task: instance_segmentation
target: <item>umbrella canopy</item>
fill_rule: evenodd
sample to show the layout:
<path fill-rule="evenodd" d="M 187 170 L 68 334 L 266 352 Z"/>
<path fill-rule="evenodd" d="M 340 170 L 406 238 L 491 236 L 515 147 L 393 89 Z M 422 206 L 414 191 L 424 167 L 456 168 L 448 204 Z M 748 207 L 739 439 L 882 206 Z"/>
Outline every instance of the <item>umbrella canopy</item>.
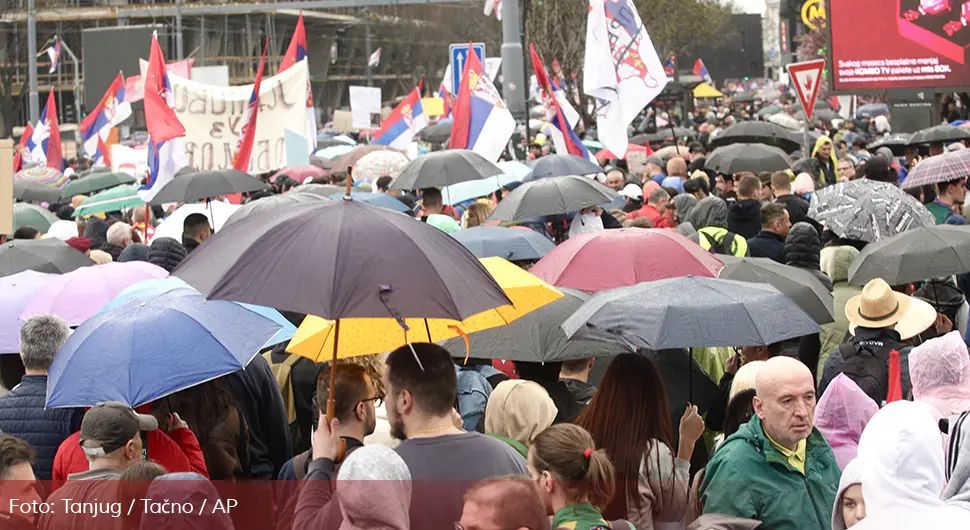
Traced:
<path fill-rule="evenodd" d="M 532 230 L 493 226 L 478 226 L 450 234 L 474 255 L 479 258 L 498 257 L 511 261 L 525 261 L 538 260 L 550 252 L 555 246 L 553 242 L 544 236 Z"/>
<path fill-rule="evenodd" d="M 327 171 L 331 170 L 333 167 L 333 162 L 332 160 L 314 155 L 311 155 L 309 158 L 310 165 L 314 166 Z"/>
<path fill-rule="evenodd" d="M 392 210 L 401 213 L 412 212 L 405 204 L 388 194 L 375 192 L 352 192 L 351 197 L 355 200 L 364 203 Z M 331 195 L 331 199 L 340 200 L 345 196 L 345 192 Z"/>
<path fill-rule="evenodd" d="M 724 279 L 755 283 L 762 283 L 771 285 L 790 298 L 818 324 L 825 324 L 835 321 L 833 296 L 826 286 L 807 270 L 780 264 L 770 259 L 764 258 L 738 257 L 727 255 L 720 257 L 725 265 L 717 277 Z"/>
<path fill-rule="evenodd" d="M 434 144 L 442 144 L 449 141 L 454 120 L 446 119 L 438 122 L 423 129 L 417 133 L 417 138 L 426 142 Z"/>
<path fill-rule="evenodd" d="M 521 180 L 532 171 L 531 167 L 519 161 L 501 161 L 495 164 L 502 172 L 503 174 L 508 175 L 521 181 Z"/>
<path fill-rule="evenodd" d="M 841 237 L 873 242 L 917 227 L 935 225 L 935 218 L 918 200 L 891 184 L 864 179 L 839 183 L 819 190 L 812 194 L 808 215 Z"/>
<path fill-rule="evenodd" d="M 635 349 L 612 343 L 568 338 L 560 326 L 592 295 L 574 289 L 562 288 L 563 297 L 533 311 L 505 326 L 481 331 L 468 335 L 471 357 L 478 358 L 533 362 L 551 362 L 596 357 L 610 357 L 623 353 L 633 353 Z M 465 343 L 462 338 L 453 338 L 443 342 L 443 346 L 456 358 L 464 358 L 466 354 Z"/>
<path fill-rule="evenodd" d="M 709 145 L 710 149 L 738 143 L 746 144 L 757 143 L 778 147 L 787 153 L 800 149 L 800 143 L 791 139 L 790 131 L 779 125 L 770 122 L 752 121 L 745 121 L 734 125 L 721 132 Z"/>
<path fill-rule="evenodd" d="M 51 274 L 46 274 L 28 270 L 0 278 L 0 354 L 20 353 L 20 330 L 26 322 L 20 318 L 22 312 L 37 292 L 58 276 Z"/>
<path fill-rule="evenodd" d="M 89 406 L 101 401 L 119 401 L 134 407 L 145 404 L 181 390 L 244 368 L 268 339 L 279 330 L 279 325 L 260 315 L 233 303 L 209 300 L 191 291 L 174 291 L 150 300 L 133 299 L 92 317 L 78 328 L 59 351 L 50 369 L 46 407 Z"/>
<path fill-rule="evenodd" d="M 648 145 L 652 143 L 656 143 L 660 141 L 660 138 L 655 134 L 644 133 L 636 135 L 630 138 L 629 142 L 632 144 L 644 146 Z"/>
<path fill-rule="evenodd" d="M 849 281 L 854 284 L 863 285 L 873 278 L 882 278 L 891 285 L 901 285 L 929 279 L 954 275 L 970 272 L 970 229 L 966 226 L 944 225 L 936 225 L 916 228 L 881 240 L 866 246 L 853 263 L 849 270 Z"/>
<path fill-rule="evenodd" d="M 545 178 L 522 184 L 501 201 L 489 219 L 508 222 L 543 216 L 572 213 L 594 206 L 611 202 L 619 196 L 615 191 L 587 177 L 566 176 Z"/>
<path fill-rule="evenodd" d="M 319 167 L 312 165 L 302 165 L 289 167 L 282 169 L 270 177 L 270 182 L 275 183 L 280 176 L 286 176 L 302 184 L 308 178 L 322 177 L 327 175 L 327 171 Z"/>
<path fill-rule="evenodd" d="M 298 204 L 330 200 L 328 196 L 314 193 L 294 193 L 293 191 L 300 189 L 300 186 L 287 194 L 281 195 L 276 195 L 248 202 L 237 209 L 223 223 L 220 228 L 231 224 L 247 217 L 255 213 L 271 208 L 292 206 Z"/>
<path fill-rule="evenodd" d="M 402 169 L 390 186 L 394 189 L 420 189 L 432 187 L 438 188 L 463 182 L 488 178 L 502 174 L 501 170 L 494 164 L 474 151 L 463 149 L 450 150 L 433 152 L 415 159 Z"/>
<path fill-rule="evenodd" d="M 443 187 L 441 193 L 445 204 L 453 205 L 476 198 L 489 196 L 494 192 L 513 182 L 519 182 L 519 179 L 507 174 L 502 174 L 493 177 L 489 177 L 481 180 L 474 180 Z"/>
<path fill-rule="evenodd" d="M 134 184 L 121 185 L 98 193 L 83 200 L 74 213 L 74 217 L 84 217 L 100 213 L 115 211 L 119 211 L 123 209 L 144 206 L 146 202 L 137 195 L 138 185 Z"/>
<path fill-rule="evenodd" d="M 690 129 L 682 127 L 674 127 L 672 131 L 668 125 L 664 127 L 659 127 L 655 134 L 657 138 L 661 139 L 677 137 L 678 138 L 695 138 L 695 132 Z"/>
<path fill-rule="evenodd" d="M 628 346 L 656 350 L 699 347 L 761 346 L 820 332 L 819 325 L 790 299 L 771 285 L 688 276 L 644 283 L 597 293 L 562 324 L 567 337 L 614 342 Z"/>
<path fill-rule="evenodd" d="M 724 265 L 719 259 L 685 237 L 672 230 L 626 228 L 585 234 L 570 239 L 558 246 L 532 267 L 529 271 L 557 287 L 568 287 L 590 292 L 597 292 L 644 282 L 687 275 L 694 275 L 715 278 Z"/>
<path fill-rule="evenodd" d="M 266 184 L 259 180 L 241 171 L 233 169 L 213 171 L 202 171 L 178 176 L 163 186 L 152 200 L 151 204 L 156 205 L 177 202 L 190 202 L 237 193 L 251 192 L 266 189 Z"/>
<path fill-rule="evenodd" d="M 816 121 L 820 120 L 830 122 L 843 119 L 839 113 L 827 108 L 820 108 L 817 106 L 813 112 L 812 120 Z M 793 117 L 799 120 L 805 120 L 805 114 L 803 110 L 799 110 Z"/>
<path fill-rule="evenodd" d="M 353 146 L 357 144 L 348 142 L 349 138 L 344 137 L 342 138 L 328 138 L 318 139 L 316 143 L 316 149 L 320 150 L 328 147 L 337 146 Z"/>
<path fill-rule="evenodd" d="M 31 181 L 14 180 L 13 185 L 13 197 L 18 200 L 22 201 L 55 203 L 59 200 L 61 194 L 60 190 L 47 185 Z"/>
<path fill-rule="evenodd" d="M 39 184 L 60 188 L 66 184 L 68 180 L 61 172 L 54 169 L 43 166 L 37 166 L 25 169 L 15 174 L 14 179 L 25 182 L 32 182 Z"/>
<path fill-rule="evenodd" d="M 664 162 L 669 161 L 671 158 L 678 157 L 688 158 L 690 154 L 689 148 L 685 146 L 670 146 L 659 149 L 654 153 L 661 158 Z"/>
<path fill-rule="evenodd" d="M 311 194 L 321 196 L 325 198 L 330 198 L 333 194 L 345 192 L 346 186 L 327 184 L 307 184 L 293 188 L 286 195 L 297 193 L 298 194 Z"/>
<path fill-rule="evenodd" d="M 912 135 L 905 133 L 898 133 L 885 136 L 867 146 L 867 150 L 874 153 L 881 147 L 888 147 L 892 152 L 894 156 L 904 156 L 905 150 Z"/>
<path fill-rule="evenodd" d="M 732 174 L 742 172 L 751 172 L 757 174 L 764 171 L 782 171 L 790 168 L 792 164 L 791 160 L 787 153 L 777 147 L 756 143 L 754 144 L 734 144 L 715 149 L 710 155 L 706 157 L 705 168 L 714 170 L 723 174 Z"/>
<path fill-rule="evenodd" d="M 219 201 L 211 201 L 207 204 L 199 203 L 182 205 L 157 226 L 153 238 L 170 237 L 180 241 L 182 238 L 184 221 L 189 215 L 198 213 L 207 217 L 214 232 L 221 230 L 228 220 L 241 206 Z"/>
<path fill-rule="evenodd" d="M 946 143 L 960 141 L 970 139 L 970 131 L 962 128 L 947 124 L 942 124 L 930 128 L 919 130 L 910 137 L 909 145 L 928 144 L 928 143 L 941 142 Z"/>
<path fill-rule="evenodd" d="M 556 154 L 540 157 L 533 166 L 532 172 L 523 179 L 523 183 L 545 178 L 574 175 L 576 176 L 595 175 L 604 171 L 602 168 L 587 159 L 578 156 L 567 154 Z"/>
<path fill-rule="evenodd" d="M 334 161 L 344 155 L 353 152 L 356 147 L 348 144 L 340 144 L 323 148 L 315 152 L 314 155 L 321 158 Z M 336 167 L 335 165 L 331 167 Z"/>
<path fill-rule="evenodd" d="M 132 184 L 136 182 L 135 178 L 126 173 L 120 172 L 96 172 L 82 178 L 68 182 L 61 190 L 61 198 L 69 198 L 75 195 L 86 195 L 125 184 Z"/>
<path fill-rule="evenodd" d="M 358 161 L 366 155 L 374 152 L 383 151 L 402 152 L 399 150 L 388 146 L 375 144 L 361 145 L 354 148 L 353 150 L 342 155 L 334 161 L 334 171 L 344 171 L 355 166 Z"/>
<path fill-rule="evenodd" d="M 784 107 L 777 105 L 770 105 L 765 107 L 764 107 L 758 111 L 758 116 L 765 117 L 780 113 L 784 111 Z"/>
<path fill-rule="evenodd" d="M 916 188 L 926 185 L 952 181 L 970 176 L 970 149 L 961 149 L 956 151 L 950 151 L 920 161 L 908 174 L 900 186 L 904 189 Z"/>
<path fill-rule="evenodd" d="M 0 278 L 28 270 L 56 274 L 69 272 L 85 266 L 95 265 L 92 260 L 60 240 L 55 238 L 40 240 L 16 240 L 0 245 Z"/>
<path fill-rule="evenodd" d="M 779 112 L 768 117 L 768 121 L 789 129 L 796 130 L 802 128 L 802 122 L 796 119 L 792 116 L 783 112 Z"/>
<path fill-rule="evenodd" d="M 29 203 L 15 203 L 13 206 L 13 229 L 16 230 L 21 227 L 26 226 L 30 226 L 36 228 L 42 233 L 46 233 L 52 224 L 59 220 L 56 216 L 47 209 L 37 205 Z"/>
<path fill-rule="evenodd" d="M 393 318 L 372 319 L 351 319 L 341 323 L 341 333 L 350 333 L 357 340 L 340 342 L 337 346 L 337 358 L 350 357 L 391 351 L 411 341 L 435 342 L 486 329 L 503 326 L 532 311 L 562 297 L 561 293 L 533 275 L 501 258 L 493 257 L 480 259 L 482 263 L 513 304 L 498 307 L 479 313 L 459 322 L 451 319 L 405 319 L 408 332 Z M 335 322 L 308 315 L 287 347 L 288 352 L 301 355 L 317 362 L 326 360 L 334 349 Z"/>
<path fill-rule="evenodd" d="M 353 176 L 356 181 L 364 181 L 373 182 L 384 176 L 396 177 L 410 162 L 407 156 L 400 152 L 387 150 L 382 150 L 369 153 L 361 157 L 353 166 Z"/>
<path fill-rule="evenodd" d="M 125 288 L 133 284 L 146 279 L 168 277 L 168 272 L 161 268 L 146 262 L 138 261 L 115 262 L 89 267 L 84 267 L 62 275 L 56 278 L 36 293 L 32 300 L 23 310 L 21 318 L 26 319 L 38 314 L 51 313 L 61 317 L 71 326 L 77 326 L 98 312 Z"/>
<path fill-rule="evenodd" d="M 868 118 L 881 115 L 888 116 L 890 115 L 890 110 L 888 105 L 883 103 L 874 103 L 872 104 L 868 104 L 858 107 L 856 114 L 857 117 Z"/>
<path fill-rule="evenodd" d="M 598 141 L 592 140 L 582 140 L 582 144 L 591 152 L 595 154 L 600 150 L 605 149 L 605 144 Z"/>

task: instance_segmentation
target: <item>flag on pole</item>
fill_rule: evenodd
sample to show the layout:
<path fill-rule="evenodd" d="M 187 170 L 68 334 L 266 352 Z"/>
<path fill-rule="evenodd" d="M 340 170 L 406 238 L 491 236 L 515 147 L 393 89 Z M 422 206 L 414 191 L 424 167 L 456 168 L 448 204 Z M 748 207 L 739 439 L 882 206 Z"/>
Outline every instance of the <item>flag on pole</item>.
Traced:
<path fill-rule="evenodd" d="M 671 54 L 664 63 L 663 68 L 665 75 L 672 77 L 675 75 L 676 67 L 676 55 Z"/>
<path fill-rule="evenodd" d="M 120 71 L 96 107 L 82 121 L 80 128 L 85 153 L 93 157 L 98 148 L 98 140 L 106 139 L 112 128 L 127 119 L 132 113 L 130 103 L 125 102 L 125 81 Z"/>
<path fill-rule="evenodd" d="M 382 48 L 379 47 L 376 51 L 371 54 L 368 60 L 368 66 L 375 68 L 379 66 L 380 61 L 382 52 Z"/>
<path fill-rule="evenodd" d="M 698 58 L 695 62 L 693 68 L 692 73 L 700 77 L 707 83 L 713 85 L 713 80 L 710 75 L 708 70 L 705 65 L 702 59 Z"/>
<path fill-rule="evenodd" d="M 415 88 L 390 114 L 384 122 L 380 130 L 371 141 L 372 144 L 387 145 L 394 148 L 403 149 L 411 142 L 415 134 L 427 126 L 427 118 L 423 111 L 419 89 Z"/>
<path fill-rule="evenodd" d="M 37 124 L 34 128 L 32 136 L 31 160 L 35 163 L 43 163 L 48 167 L 58 171 L 62 171 L 62 151 L 57 116 L 56 102 L 53 89 L 51 90 L 45 107 L 40 116 Z"/>
<path fill-rule="evenodd" d="M 625 157 L 628 145 L 627 128 L 643 108 L 661 93 L 668 81 L 661 62 L 648 35 L 632 0 L 589 0 L 589 8 L 584 66 L 584 92 L 596 99 L 596 115 L 599 140 L 613 153 L 620 157 Z"/>
<path fill-rule="evenodd" d="M 283 72 L 297 62 L 307 59 L 308 53 L 308 47 L 302 10 L 290 42 L 279 68 L 278 73 Z M 317 131 L 311 82 L 308 75 L 307 83 L 306 110 L 307 115 L 305 127 L 305 131 L 308 143 L 308 147 L 311 153 L 315 150 Z"/>
<path fill-rule="evenodd" d="M 544 66 L 533 44 L 530 43 L 530 51 L 533 69 L 542 98 L 542 102 L 546 110 L 548 122 L 553 126 L 548 129 L 556 150 L 557 154 L 569 154 L 590 159 L 590 154 L 577 135 L 565 115 L 562 103 L 572 108 L 567 101 L 560 101 L 556 96 L 556 91 L 551 83 Z M 573 108 L 573 113 L 577 112 Z"/>
<path fill-rule="evenodd" d="M 97 136 L 96 150 L 93 156 L 94 161 L 93 166 L 104 166 L 110 168 L 111 166 L 110 149 L 104 144 L 104 139 L 99 136 Z"/>
<path fill-rule="evenodd" d="M 50 68 L 49 73 L 53 74 L 56 71 L 61 51 L 61 43 L 59 39 L 54 42 L 54 44 L 47 48 L 47 52 L 50 62 Z"/>
<path fill-rule="evenodd" d="M 260 63 L 253 86 L 253 90 L 246 109 L 241 120 L 240 137 L 236 147 L 236 152 L 233 159 L 233 166 L 236 170 L 248 173 L 252 149 L 254 144 L 257 121 L 259 110 L 260 92 L 269 40 L 265 43 Z"/>
<path fill-rule="evenodd" d="M 504 150 L 515 129 L 516 124 L 514 118 L 485 72 L 477 54 L 473 53 L 470 43 L 463 75 L 453 109 L 454 119 L 449 149 L 471 149 L 491 161 L 496 161 Z"/>
<path fill-rule="evenodd" d="M 485 0 L 484 10 L 484 14 L 487 16 L 491 15 L 494 11 L 495 16 L 497 20 L 502 20 L 502 0 Z"/>
<path fill-rule="evenodd" d="M 437 97 L 442 99 L 443 103 L 443 107 L 442 118 L 450 117 L 452 113 L 453 103 L 453 98 L 447 86 L 445 78 L 443 79 L 438 90 L 434 95 Z"/>
<path fill-rule="evenodd" d="M 13 169 L 14 173 L 21 171 L 24 167 L 24 163 L 30 161 L 30 153 L 32 149 L 32 142 L 33 128 L 29 121 L 26 125 L 24 132 L 20 138 L 13 160 Z"/>
<path fill-rule="evenodd" d="M 173 180 L 177 171 L 184 167 L 185 152 L 181 139 L 185 134 L 185 130 L 174 111 L 174 96 L 168 76 L 165 62 L 157 38 L 157 33 L 153 33 L 148 68 L 145 76 L 144 91 L 144 100 L 146 123 L 149 136 L 148 149 L 149 178 L 138 192 L 139 197 L 148 202 L 169 182 Z"/>

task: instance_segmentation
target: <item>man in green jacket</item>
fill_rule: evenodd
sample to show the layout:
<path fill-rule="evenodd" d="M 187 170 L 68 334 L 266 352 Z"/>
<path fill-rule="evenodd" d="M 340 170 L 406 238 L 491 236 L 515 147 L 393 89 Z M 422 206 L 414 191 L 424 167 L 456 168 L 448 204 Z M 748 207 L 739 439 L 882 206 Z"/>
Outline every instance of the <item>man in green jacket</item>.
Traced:
<path fill-rule="evenodd" d="M 795 358 L 776 357 L 767 361 L 760 369 L 756 381 L 757 396 L 753 402 L 756 415 L 720 446 L 708 464 L 700 492 L 706 514 L 723 514 L 762 521 L 765 528 L 776 530 L 828 530 L 831 526 L 831 517 L 840 477 L 840 472 L 832 450 L 814 425 L 816 398 L 813 378 L 809 369 Z"/>

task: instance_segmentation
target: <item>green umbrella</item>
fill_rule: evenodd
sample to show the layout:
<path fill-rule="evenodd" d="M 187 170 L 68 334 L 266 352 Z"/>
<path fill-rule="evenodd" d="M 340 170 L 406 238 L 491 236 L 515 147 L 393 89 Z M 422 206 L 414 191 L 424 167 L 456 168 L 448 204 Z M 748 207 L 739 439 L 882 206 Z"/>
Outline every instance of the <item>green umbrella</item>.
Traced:
<path fill-rule="evenodd" d="M 36 228 L 42 233 L 46 233 L 52 224 L 58 220 L 56 216 L 46 209 L 34 204 L 26 203 L 15 203 L 13 207 L 14 230 L 18 229 L 23 226 L 30 226 Z"/>
<path fill-rule="evenodd" d="M 770 105 L 759 110 L 758 115 L 762 117 L 770 116 L 776 114 L 783 112 L 783 107 L 776 105 Z"/>
<path fill-rule="evenodd" d="M 76 180 L 68 182 L 61 190 L 61 198 L 70 198 L 76 195 L 88 194 L 112 188 L 119 185 L 135 183 L 136 179 L 126 173 L 120 172 L 97 172 Z"/>
<path fill-rule="evenodd" d="M 583 140 L 582 143 L 591 153 L 595 155 L 599 151 L 605 148 L 604 144 L 600 142 L 591 140 Z"/>
<path fill-rule="evenodd" d="M 140 207 L 145 205 L 145 202 L 137 195 L 138 185 L 134 184 L 128 184 L 115 187 L 87 198 L 78 206 L 74 213 L 74 217 L 83 217 L 99 213 L 118 211 L 125 208 Z"/>

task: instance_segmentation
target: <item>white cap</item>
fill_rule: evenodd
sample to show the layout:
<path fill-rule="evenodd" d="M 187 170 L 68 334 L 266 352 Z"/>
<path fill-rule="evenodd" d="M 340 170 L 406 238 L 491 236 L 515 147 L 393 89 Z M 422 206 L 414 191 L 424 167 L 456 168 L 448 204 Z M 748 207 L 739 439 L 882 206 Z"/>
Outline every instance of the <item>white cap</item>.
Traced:
<path fill-rule="evenodd" d="M 643 193 L 641 187 L 631 183 L 625 186 L 619 193 L 619 195 L 630 199 L 643 199 Z"/>

